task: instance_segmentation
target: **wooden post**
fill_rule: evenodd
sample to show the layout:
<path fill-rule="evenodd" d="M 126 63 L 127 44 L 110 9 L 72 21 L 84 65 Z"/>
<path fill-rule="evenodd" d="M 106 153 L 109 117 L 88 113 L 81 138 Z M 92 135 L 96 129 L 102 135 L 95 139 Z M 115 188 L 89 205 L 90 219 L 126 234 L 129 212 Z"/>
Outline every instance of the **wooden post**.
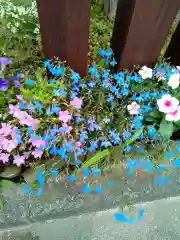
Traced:
<path fill-rule="evenodd" d="M 126 68 L 133 68 L 134 65 L 139 64 L 148 65 L 146 66 L 152 67 L 156 62 L 164 43 L 170 28 L 175 18 L 178 9 L 180 5 L 180 1 L 178 0 L 119 0 L 116 15 L 113 33 L 112 38 L 112 49 L 115 55 L 115 58 L 118 63 L 117 65 L 117 69 Z"/>
<path fill-rule="evenodd" d="M 172 64 L 180 66 L 180 21 L 174 33 L 167 49 L 165 53 L 164 58 L 169 58 L 169 60 Z"/>
<path fill-rule="evenodd" d="M 55 57 L 59 57 L 63 61 L 67 61 L 67 64 L 71 66 L 73 70 L 81 74 L 81 76 L 85 76 L 87 74 L 88 54 L 89 49 L 88 42 L 89 36 L 90 16 L 90 12 L 91 0 L 36 0 L 40 22 L 40 29 L 42 38 L 43 50 L 45 57 L 50 58 Z"/>

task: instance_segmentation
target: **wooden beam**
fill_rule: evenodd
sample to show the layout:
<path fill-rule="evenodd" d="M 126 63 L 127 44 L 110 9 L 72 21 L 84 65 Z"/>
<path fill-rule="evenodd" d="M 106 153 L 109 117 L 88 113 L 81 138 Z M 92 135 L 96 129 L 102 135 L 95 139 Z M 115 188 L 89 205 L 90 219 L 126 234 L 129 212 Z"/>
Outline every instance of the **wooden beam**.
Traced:
<path fill-rule="evenodd" d="M 180 7 L 180 0 L 119 0 L 116 15 L 112 38 L 112 48 L 115 55 L 115 58 L 118 63 L 117 69 L 126 68 L 133 68 L 134 65 L 138 64 L 142 64 L 151 67 L 155 64 L 157 59 L 159 56 L 170 28 L 174 20 L 179 7 Z"/>
<path fill-rule="evenodd" d="M 164 58 L 169 59 L 168 62 L 169 60 L 172 64 L 180 66 L 180 21 L 174 33 L 167 49 L 165 53 Z"/>
<path fill-rule="evenodd" d="M 67 64 L 71 66 L 75 72 L 79 72 L 83 76 L 87 75 L 88 53 L 89 49 L 88 42 L 89 36 L 90 16 L 90 12 L 91 0 L 36 0 L 37 4 L 38 11 L 40 23 L 40 29 L 42 38 L 43 50 L 45 57 L 50 58 L 55 57 L 59 57 L 63 61 L 67 61 Z"/>

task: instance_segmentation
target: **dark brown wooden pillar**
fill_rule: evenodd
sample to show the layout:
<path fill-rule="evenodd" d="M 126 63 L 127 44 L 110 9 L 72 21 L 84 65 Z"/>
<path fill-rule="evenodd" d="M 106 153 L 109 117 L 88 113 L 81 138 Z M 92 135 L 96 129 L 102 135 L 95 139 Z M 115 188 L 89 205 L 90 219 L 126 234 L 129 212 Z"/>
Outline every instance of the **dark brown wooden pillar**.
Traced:
<path fill-rule="evenodd" d="M 169 59 L 168 62 L 169 60 L 172 64 L 180 66 L 180 21 L 174 33 L 167 49 L 165 53 L 164 58 Z"/>
<path fill-rule="evenodd" d="M 175 18 L 177 11 L 180 6 L 180 0 L 119 0 L 118 4 L 113 33 L 112 38 L 112 48 L 114 52 L 116 61 L 118 62 L 117 69 L 124 68 L 131 68 L 137 64 L 142 64 L 151 67 L 154 65 L 160 53 L 163 46 L 169 30 Z"/>
<path fill-rule="evenodd" d="M 44 53 L 47 58 L 58 57 L 63 61 L 67 61 L 67 64 L 71 66 L 75 72 L 79 72 L 83 76 L 87 75 L 88 47 L 89 30 L 90 22 L 90 10 L 91 0 L 36 0 L 40 22 L 40 27 L 42 39 L 43 49 Z"/>

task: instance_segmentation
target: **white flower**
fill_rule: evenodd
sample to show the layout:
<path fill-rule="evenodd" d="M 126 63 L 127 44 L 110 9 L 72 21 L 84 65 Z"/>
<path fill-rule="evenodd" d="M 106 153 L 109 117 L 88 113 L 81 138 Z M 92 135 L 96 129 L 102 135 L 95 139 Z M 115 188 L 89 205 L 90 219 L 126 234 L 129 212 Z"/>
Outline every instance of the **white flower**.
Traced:
<path fill-rule="evenodd" d="M 168 84 L 171 88 L 172 86 L 172 89 L 175 89 L 179 87 L 180 81 L 180 74 L 172 74 L 169 79 Z"/>
<path fill-rule="evenodd" d="M 139 113 L 140 105 L 135 102 L 132 102 L 131 104 L 127 106 L 127 108 L 130 114 L 133 115 L 137 115 Z"/>
<path fill-rule="evenodd" d="M 180 74 L 180 66 L 176 66 L 176 67 L 178 70 Z"/>
<path fill-rule="evenodd" d="M 142 70 L 139 71 L 139 73 L 142 77 L 144 79 L 151 78 L 152 76 L 152 69 L 150 68 L 146 68 L 148 67 L 144 66 L 143 65 Z"/>
<path fill-rule="evenodd" d="M 169 121 L 179 121 L 180 119 L 180 106 L 178 106 L 176 110 L 174 112 L 170 113 L 169 112 L 166 116 L 166 120 Z"/>
<path fill-rule="evenodd" d="M 179 106 L 179 101 L 174 97 L 172 97 L 168 94 L 165 95 L 164 94 L 162 98 L 157 100 L 157 104 L 159 108 L 159 111 L 162 112 L 166 113 L 170 113 L 174 112 L 177 108 L 178 104 Z"/>

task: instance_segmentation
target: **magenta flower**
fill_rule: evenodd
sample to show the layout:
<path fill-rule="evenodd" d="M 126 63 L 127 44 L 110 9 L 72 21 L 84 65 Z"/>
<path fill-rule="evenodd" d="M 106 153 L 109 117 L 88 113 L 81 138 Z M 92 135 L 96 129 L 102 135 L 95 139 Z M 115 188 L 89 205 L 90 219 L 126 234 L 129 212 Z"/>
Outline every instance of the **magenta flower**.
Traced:
<path fill-rule="evenodd" d="M 14 159 L 13 164 L 14 162 L 17 166 L 21 166 L 20 165 L 25 163 L 25 158 L 26 157 L 22 156 L 16 155 L 18 156 L 14 156 Z"/>
<path fill-rule="evenodd" d="M 75 97 L 74 99 L 70 101 L 70 105 L 71 105 L 78 109 L 81 109 L 83 102 L 81 98 Z"/>
<path fill-rule="evenodd" d="M 60 111 L 59 114 L 59 120 L 64 121 L 62 122 L 66 123 L 72 119 L 72 115 L 70 115 L 68 111 Z"/>

